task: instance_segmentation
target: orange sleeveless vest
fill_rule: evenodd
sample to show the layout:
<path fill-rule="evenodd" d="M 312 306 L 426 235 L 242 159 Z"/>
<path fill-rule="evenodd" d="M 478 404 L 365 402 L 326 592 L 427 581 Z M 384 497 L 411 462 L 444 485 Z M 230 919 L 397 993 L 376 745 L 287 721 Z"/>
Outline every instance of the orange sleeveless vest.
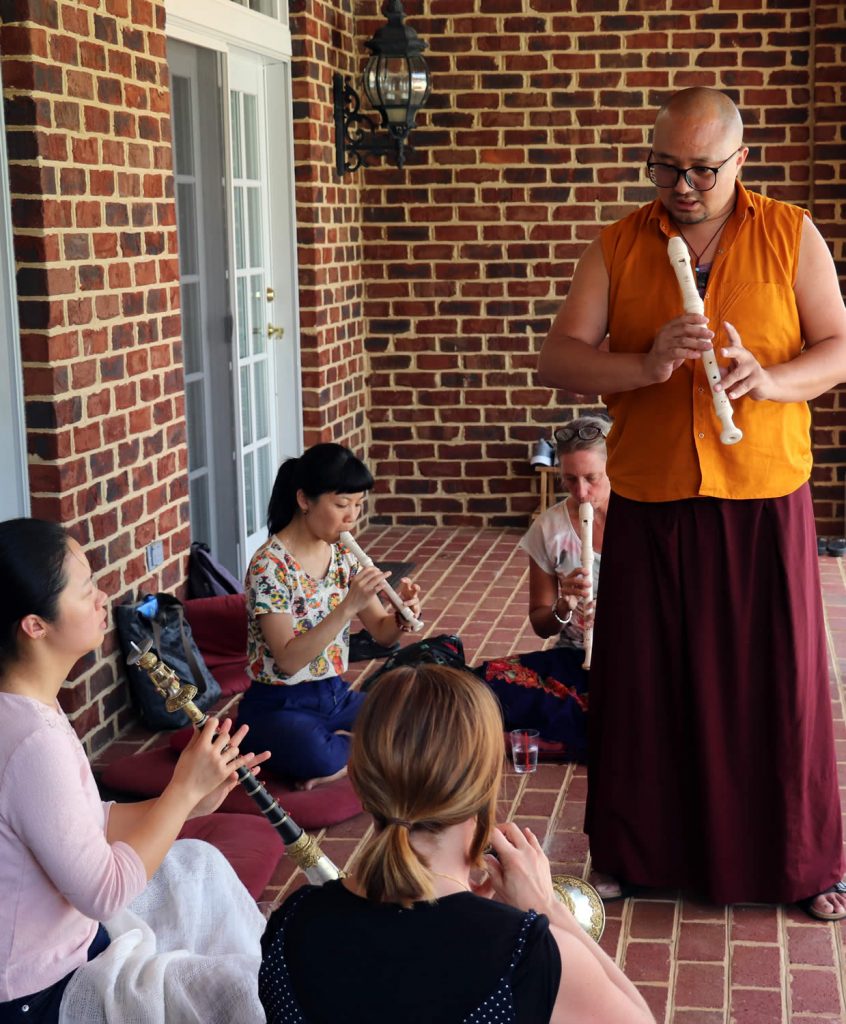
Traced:
<path fill-rule="evenodd" d="M 720 426 L 701 361 L 687 361 L 664 383 L 603 397 L 615 422 L 608 440 L 608 473 L 615 491 L 630 499 L 651 502 L 706 496 L 733 499 L 779 497 L 797 490 L 811 473 L 810 411 L 807 402 L 778 403 L 742 397 L 733 403 L 735 424 L 743 431 L 743 440 L 731 447 L 719 443 Z M 793 291 L 805 210 L 746 191 L 738 182 L 736 208 L 724 229 L 712 266 L 704 301 L 718 363 L 725 363 L 718 350 L 729 343 L 723 324 L 727 320 L 736 327 L 744 344 L 764 367 L 794 359 L 802 349 L 801 329 Z M 609 336 L 611 352 L 646 352 L 661 326 L 683 313 L 681 294 L 667 255 L 667 237 L 677 233 L 661 203 L 657 200 L 602 231 L 601 245 L 609 276 Z"/>

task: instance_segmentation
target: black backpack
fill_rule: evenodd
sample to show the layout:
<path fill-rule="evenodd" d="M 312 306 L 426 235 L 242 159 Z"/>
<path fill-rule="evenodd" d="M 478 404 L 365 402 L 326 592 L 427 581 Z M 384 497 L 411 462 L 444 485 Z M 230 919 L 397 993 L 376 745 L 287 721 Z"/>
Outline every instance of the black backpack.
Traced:
<path fill-rule="evenodd" d="M 427 638 L 399 649 L 392 654 L 362 682 L 359 688 L 363 692 L 369 690 L 380 677 L 390 670 L 401 666 L 425 663 L 433 663 L 459 668 L 466 668 L 463 644 L 458 635 L 442 634 L 437 636 Z"/>
<path fill-rule="evenodd" d="M 115 606 L 114 613 L 121 647 L 125 658 L 130 655 L 132 642 L 141 649 L 147 641 L 151 641 L 156 652 L 183 682 L 196 685 L 198 692 L 193 702 L 203 711 L 209 710 L 221 696 L 220 686 L 206 665 L 192 635 L 189 623 L 185 620 L 183 606 L 179 600 L 165 592 L 143 596 L 139 602 Z M 132 702 L 145 725 L 154 731 L 179 728 L 191 722 L 185 711 L 168 712 L 162 697 L 144 669 L 137 665 L 126 665 Z"/>
<path fill-rule="evenodd" d="M 243 593 L 243 586 L 224 566 L 215 560 L 208 545 L 202 542 L 194 541 L 191 545 L 189 558 L 187 595 L 189 599 L 205 598 L 230 594 Z"/>

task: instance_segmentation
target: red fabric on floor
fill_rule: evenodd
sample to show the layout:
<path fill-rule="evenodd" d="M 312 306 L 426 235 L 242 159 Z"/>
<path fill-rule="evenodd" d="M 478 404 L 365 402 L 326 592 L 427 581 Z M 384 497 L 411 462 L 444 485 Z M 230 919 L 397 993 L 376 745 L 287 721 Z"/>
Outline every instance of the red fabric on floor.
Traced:
<path fill-rule="evenodd" d="M 204 840 L 216 847 L 227 859 L 246 888 L 254 899 L 260 899 L 279 861 L 284 854 L 284 845 L 279 835 L 265 818 L 244 814 L 222 814 L 218 812 L 187 821 L 178 837 Z"/>

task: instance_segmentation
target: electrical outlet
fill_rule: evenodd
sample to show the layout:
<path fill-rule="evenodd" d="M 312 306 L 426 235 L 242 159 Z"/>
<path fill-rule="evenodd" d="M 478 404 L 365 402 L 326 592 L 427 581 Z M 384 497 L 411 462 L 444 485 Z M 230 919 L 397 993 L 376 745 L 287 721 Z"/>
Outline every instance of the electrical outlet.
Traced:
<path fill-rule="evenodd" d="M 163 563 L 164 558 L 163 551 L 163 544 L 161 540 L 150 543 L 146 548 L 146 562 L 148 571 L 151 571 Z"/>

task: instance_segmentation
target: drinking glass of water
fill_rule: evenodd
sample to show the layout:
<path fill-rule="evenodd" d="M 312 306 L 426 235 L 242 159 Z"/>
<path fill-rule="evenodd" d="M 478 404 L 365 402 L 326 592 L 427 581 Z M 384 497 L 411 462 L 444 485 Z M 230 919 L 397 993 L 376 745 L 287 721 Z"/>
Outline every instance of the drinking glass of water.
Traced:
<path fill-rule="evenodd" d="M 522 774 L 536 771 L 538 760 L 538 742 L 539 734 L 537 729 L 515 729 L 510 732 L 510 737 L 513 767 L 516 773 Z"/>

